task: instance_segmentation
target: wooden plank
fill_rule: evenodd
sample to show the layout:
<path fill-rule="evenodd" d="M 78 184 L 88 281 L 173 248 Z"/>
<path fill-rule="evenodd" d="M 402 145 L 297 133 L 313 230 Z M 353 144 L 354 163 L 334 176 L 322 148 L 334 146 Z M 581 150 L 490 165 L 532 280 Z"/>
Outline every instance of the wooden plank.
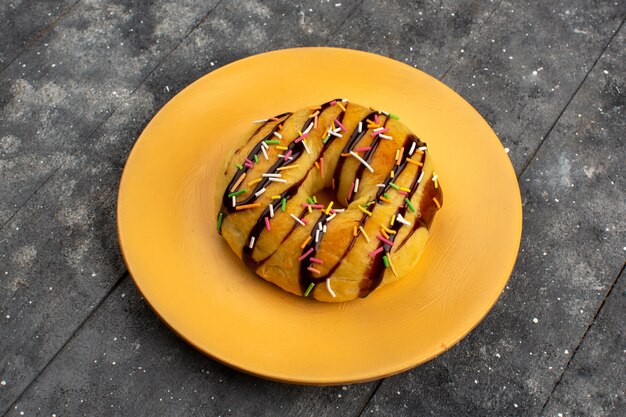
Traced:
<path fill-rule="evenodd" d="M 623 235 L 626 225 L 623 214 L 626 210 L 626 169 L 620 156 L 626 154 L 623 135 L 626 130 L 623 93 L 626 89 L 625 52 L 626 28 L 622 26 L 620 31 L 586 79 L 521 177 L 520 183 L 524 207 L 524 234 L 517 266 L 500 300 L 484 321 L 462 342 L 438 358 L 414 370 L 384 381 L 362 415 L 420 415 L 425 414 L 462 416 L 489 415 L 537 415 L 581 339 L 588 324 L 605 296 L 624 260 Z"/>
<path fill-rule="evenodd" d="M 132 144 L 149 117 L 175 93 L 203 74 L 228 62 L 253 53 L 296 45 L 320 43 L 328 34 L 328 27 L 341 27 L 341 22 L 354 13 L 356 3 L 344 3 L 340 7 L 323 3 L 309 11 L 279 2 L 272 2 L 259 6 L 254 3 L 224 4 L 211 15 L 124 103 L 63 165 L 6 226 L 0 241 L 0 263 L 8 273 L 4 281 L 0 281 L 6 297 L 0 297 L 0 316 L 11 315 L 0 330 L 6 337 L 0 339 L 0 350 L 7 353 L 0 359 L 1 376 L 8 383 L 0 390 L 1 410 L 11 404 L 71 336 L 86 316 L 96 308 L 125 270 L 117 248 L 114 210 L 118 178 Z M 205 381 L 191 378 L 186 384 L 188 390 L 200 389 Z M 467 42 L 464 37 L 449 43 L 449 52 L 454 51 Z M 264 404 L 269 410 L 289 414 L 288 410 L 280 411 L 280 403 Z M 129 386 L 128 390 L 141 390 L 141 386 Z M 161 341 L 156 337 L 149 342 L 158 345 Z M 321 403 L 314 406 L 323 411 L 325 405 Z M 229 47 L 224 47 L 224 39 L 230 39 Z M 37 402 L 43 404 L 46 400 L 38 397 Z M 96 390 L 88 395 L 100 395 Z M 281 30 L 282 36 L 273 36 Z"/>
<path fill-rule="evenodd" d="M 624 322 L 626 315 L 626 273 L 622 272 L 612 289 L 597 317 L 579 347 L 573 354 L 570 362 L 545 407 L 542 411 L 542 415 L 551 416 L 619 416 L 626 408 L 626 401 L 624 395 L 626 391 L 626 380 L 623 373 L 626 368 Z"/>
<path fill-rule="evenodd" d="M 62 0 L 53 2 L 45 0 L 37 0 L 28 2 L 14 1 L 6 1 L 0 2 L 0 72 L 14 60 L 30 45 L 52 28 L 64 14 L 68 12 L 78 0 Z"/>
<path fill-rule="evenodd" d="M 2 158 L 0 165 L 2 176 L 0 183 L 0 225 L 4 224 L 68 157 L 77 146 L 122 103 L 156 66 L 198 23 L 210 11 L 217 1 L 199 2 L 188 0 L 174 4 L 166 1 L 142 2 L 126 0 L 111 4 L 105 0 L 93 0 L 79 3 L 32 47 L 0 74 L 0 107 L 4 109 L 0 114 L 0 139 Z"/>

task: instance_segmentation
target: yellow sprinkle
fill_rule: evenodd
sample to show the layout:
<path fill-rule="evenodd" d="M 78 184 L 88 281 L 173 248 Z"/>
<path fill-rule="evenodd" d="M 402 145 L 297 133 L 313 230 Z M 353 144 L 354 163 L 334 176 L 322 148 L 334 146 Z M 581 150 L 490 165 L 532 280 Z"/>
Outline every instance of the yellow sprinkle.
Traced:
<path fill-rule="evenodd" d="M 438 180 L 435 180 L 434 183 L 434 188 L 437 189 L 438 187 Z"/>
<path fill-rule="evenodd" d="M 328 206 L 325 213 L 328 215 L 329 214 L 332 207 L 334 203 L 334 201 L 331 201 Z"/>
<path fill-rule="evenodd" d="M 441 206 L 439 202 L 436 197 L 432 197 L 434 198 L 432 199 L 435 204 L 439 210 L 441 207 Z"/>
<path fill-rule="evenodd" d="M 367 210 L 368 209 L 366 209 L 359 205 L 358 207 L 361 211 L 369 216 L 373 215 L 372 214 L 372 212 Z"/>
<path fill-rule="evenodd" d="M 345 113 L 346 109 L 339 101 L 338 101 L 336 103 Z"/>
<path fill-rule="evenodd" d="M 277 145 L 276 148 L 279 150 L 287 150 L 288 148 L 289 147 Z"/>
<path fill-rule="evenodd" d="M 311 114 L 308 118 L 312 118 L 318 115 L 319 113 L 319 111 L 315 111 L 315 112 Z"/>
<path fill-rule="evenodd" d="M 353 231 L 353 236 L 355 236 L 356 238 L 357 234 L 357 226 L 354 226 Z"/>
<path fill-rule="evenodd" d="M 398 160 L 400 149 L 397 149 L 396 151 L 395 158 L 393 159 Z"/>
<path fill-rule="evenodd" d="M 362 227 L 364 226 L 359 226 L 359 229 L 364 237 L 368 243 L 370 242 L 370 238 L 369 237 L 365 231 L 366 230 Z"/>
<path fill-rule="evenodd" d="M 387 259 L 389 263 L 389 265 L 393 273 L 397 278 L 398 276 L 398 275 L 394 265 L 392 262 L 390 254 L 388 254 L 387 257 Z"/>
<path fill-rule="evenodd" d="M 247 174 L 244 172 L 239 178 L 233 186 L 230 191 L 230 192 L 234 192 L 241 183 L 246 176 Z"/>
<path fill-rule="evenodd" d="M 391 178 L 393 179 L 395 175 L 394 171 L 392 171 L 394 170 L 390 171 L 390 178 Z"/>
<path fill-rule="evenodd" d="M 407 158 L 406 161 L 412 164 L 419 166 L 423 166 L 423 163 L 422 163 L 418 161 L 416 161 L 410 158 Z"/>
<path fill-rule="evenodd" d="M 411 190 L 410 188 L 404 187 L 399 187 L 399 190 L 407 192 L 410 192 Z"/>
<path fill-rule="evenodd" d="M 272 198 L 270 199 L 276 200 L 281 199 L 281 196 L 279 195 L 275 195 L 270 197 Z"/>
<path fill-rule="evenodd" d="M 308 206 L 307 206 L 309 213 L 312 213 L 312 209 L 310 205 Z"/>
<path fill-rule="evenodd" d="M 390 225 L 393 226 L 394 224 L 395 219 L 395 215 L 392 215 L 391 218 Z"/>
<path fill-rule="evenodd" d="M 277 168 L 277 171 L 280 171 L 292 169 L 299 168 L 299 164 L 294 164 L 296 165 L 291 165 L 283 167 L 281 167 Z"/>
<path fill-rule="evenodd" d="M 261 178 L 258 178 L 254 180 L 248 182 L 248 186 L 253 186 L 257 184 L 261 181 Z"/>
<path fill-rule="evenodd" d="M 252 204 L 243 205 L 239 206 L 236 206 L 236 210 L 242 210 L 250 208 L 255 208 L 260 207 L 260 204 L 258 203 L 254 203 Z"/>
<path fill-rule="evenodd" d="M 383 224 L 381 222 L 380 226 L 388 233 L 391 234 L 395 234 L 398 233 L 394 230 L 388 228 Z"/>
<path fill-rule="evenodd" d="M 387 239 L 389 239 L 389 235 L 386 233 L 384 229 L 381 229 L 381 234 Z"/>
<path fill-rule="evenodd" d="M 301 130 L 297 130 L 297 131 L 299 135 L 299 136 L 303 136 L 303 134 Z"/>
<path fill-rule="evenodd" d="M 301 244 L 301 248 L 304 248 L 308 243 L 311 239 L 311 236 L 308 236 L 306 240 Z"/>

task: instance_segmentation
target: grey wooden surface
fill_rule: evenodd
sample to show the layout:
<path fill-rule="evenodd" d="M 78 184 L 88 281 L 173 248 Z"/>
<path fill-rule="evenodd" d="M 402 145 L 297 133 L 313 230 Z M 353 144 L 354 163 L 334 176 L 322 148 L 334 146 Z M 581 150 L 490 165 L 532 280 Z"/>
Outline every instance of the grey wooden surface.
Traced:
<path fill-rule="evenodd" d="M 330 416 L 623 415 L 625 410 L 624 265 L 626 250 L 625 118 L 626 3 L 617 1 L 389 1 L 235 2 L 70 0 L 0 2 L 0 399 L 2 415 L 205 415 Z M 121 259 L 115 229 L 115 204 L 119 176 L 138 133 L 163 104 L 193 80 L 236 59 L 268 50 L 307 45 L 330 45 L 373 51 L 413 65 L 440 79 L 464 96 L 491 124 L 507 148 L 520 182 L 524 209 L 524 232 L 518 262 L 508 285 L 492 312 L 468 337 L 433 361 L 403 374 L 370 383 L 335 387 L 302 387 L 266 381 L 231 370 L 194 351 L 161 323 L 137 293 Z"/>

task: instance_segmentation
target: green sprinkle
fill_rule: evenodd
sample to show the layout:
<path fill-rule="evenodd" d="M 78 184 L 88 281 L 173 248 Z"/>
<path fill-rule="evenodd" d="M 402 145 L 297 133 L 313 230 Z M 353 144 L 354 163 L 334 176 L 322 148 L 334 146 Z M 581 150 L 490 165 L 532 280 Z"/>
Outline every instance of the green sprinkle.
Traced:
<path fill-rule="evenodd" d="M 245 189 L 244 189 L 228 194 L 228 197 L 231 198 L 231 197 L 240 195 L 245 193 L 249 190 Z"/>
<path fill-rule="evenodd" d="M 258 155 L 255 154 L 254 157 L 255 162 L 258 163 L 259 163 L 259 160 Z"/>
<path fill-rule="evenodd" d="M 394 183 L 393 182 L 389 182 L 389 185 L 393 188 L 397 190 L 399 190 L 399 186 L 398 186 Z"/>
<path fill-rule="evenodd" d="M 265 143 L 269 145 L 275 145 L 280 144 L 280 141 L 278 140 L 266 140 Z"/>
<path fill-rule="evenodd" d="M 389 261 L 387 255 L 384 255 L 383 257 L 383 261 L 386 268 L 390 267 L 389 266 Z"/>
<path fill-rule="evenodd" d="M 393 119 L 398 120 L 400 119 L 399 116 L 398 116 L 394 114 L 389 114 L 389 118 L 390 117 Z"/>
<path fill-rule="evenodd" d="M 383 195 L 385 198 L 390 199 L 390 197 L 387 192 L 384 192 Z"/>
<path fill-rule="evenodd" d="M 221 211 L 218 215 L 217 222 L 217 230 L 220 231 L 223 218 L 223 214 Z"/>
<path fill-rule="evenodd" d="M 243 165 L 239 164 L 235 164 L 238 169 L 241 170 L 243 169 Z"/>
<path fill-rule="evenodd" d="M 330 139 L 331 135 L 329 133 L 323 141 L 323 144 L 326 144 L 329 139 Z"/>
<path fill-rule="evenodd" d="M 308 296 L 313 288 L 314 288 L 315 284 L 315 283 L 311 282 L 313 283 L 310 283 L 307 289 L 304 294 L 305 297 L 309 297 Z"/>
<path fill-rule="evenodd" d="M 405 197 L 405 201 L 407 205 L 414 214 L 416 212 L 415 208 L 408 198 Z"/>
<path fill-rule="evenodd" d="M 281 208 L 282 212 L 285 212 L 286 208 L 286 201 L 287 201 L 284 197 L 281 202 Z"/>
<path fill-rule="evenodd" d="M 314 194 L 313 199 L 314 203 L 317 204 L 317 199 L 315 195 Z"/>
<path fill-rule="evenodd" d="M 309 197 L 310 198 L 307 198 L 308 203 L 310 204 L 314 204 L 314 200 L 313 199 Z"/>

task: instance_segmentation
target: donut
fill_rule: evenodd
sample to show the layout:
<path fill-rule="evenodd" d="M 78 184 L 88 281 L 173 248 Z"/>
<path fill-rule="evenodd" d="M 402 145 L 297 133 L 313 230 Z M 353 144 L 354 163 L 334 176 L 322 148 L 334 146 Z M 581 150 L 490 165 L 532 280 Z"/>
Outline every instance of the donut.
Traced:
<path fill-rule="evenodd" d="M 256 121 L 250 132 L 242 139 L 243 145 L 234 151 L 224 170 L 221 205 L 217 220 L 217 229 L 233 251 L 259 276 L 291 293 L 325 302 L 341 302 L 367 296 L 375 289 L 400 279 L 415 267 L 426 243 L 434 216 L 443 204 L 442 190 L 427 146 L 392 114 L 353 103 L 345 99 L 336 99 L 326 103 Z"/>

